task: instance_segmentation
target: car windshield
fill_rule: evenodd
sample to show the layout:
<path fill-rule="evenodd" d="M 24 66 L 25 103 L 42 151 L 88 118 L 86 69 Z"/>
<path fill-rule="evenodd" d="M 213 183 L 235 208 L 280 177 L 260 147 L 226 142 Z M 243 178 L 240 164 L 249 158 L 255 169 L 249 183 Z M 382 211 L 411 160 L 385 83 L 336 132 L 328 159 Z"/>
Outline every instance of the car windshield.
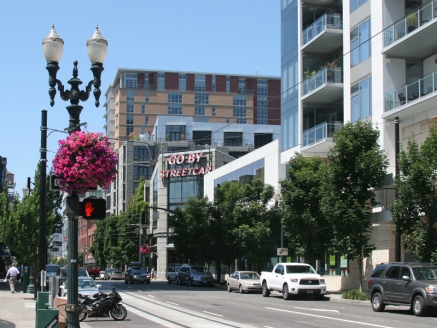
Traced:
<path fill-rule="evenodd" d="M 195 273 L 206 273 L 208 272 L 206 268 L 202 267 L 191 267 L 192 272 Z"/>
<path fill-rule="evenodd" d="M 250 279 L 259 280 L 260 278 L 261 277 L 257 274 L 259 273 L 253 272 L 241 272 L 240 275 L 240 279 Z"/>
<path fill-rule="evenodd" d="M 134 274 L 146 274 L 146 270 L 144 269 L 132 269 L 131 273 Z"/>
<path fill-rule="evenodd" d="M 92 279 L 79 279 L 78 281 L 78 285 L 79 289 L 86 289 L 93 288 L 97 288 Z"/>
<path fill-rule="evenodd" d="M 437 267 L 414 267 L 413 270 L 414 276 L 415 276 L 417 280 L 437 280 Z"/>
<path fill-rule="evenodd" d="M 117 274 L 121 274 L 123 272 L 119 271 L 115 271 L 112 273 Z"/>
<path fill-rule="evenodd" d="M 57 271 L 58 267 L 54 267 L 50 266 L 51 267 L 46 267 L 46 273 L 49 274 L 49 273 L 51 274 L 55 274 Z"/>
<path fill-rule="evenodd" d="M 78 276 L 81 277 L 88 277 L 87 271 L 84 269 L 80 269 L 79 267 L 78 272 Z M 67 277 L 68 275 L 68 269 L 62 269 L 60 272 L 60 277 Z"/>
<path fill-rule="evenodd" d="M 286 265 L 286 273 L 289 274 L 294 274 L 305 273 L 316 274 L 315 270 L 310 266 L 296 265 L 290 266 L 292 265 L 288 265 L 287 267 Z"/>
<path fill-rule="evenodd" d="M 109 273 L 116 271 L 114 270 L 116 269 L 107 269 L 106 272 Z"/>

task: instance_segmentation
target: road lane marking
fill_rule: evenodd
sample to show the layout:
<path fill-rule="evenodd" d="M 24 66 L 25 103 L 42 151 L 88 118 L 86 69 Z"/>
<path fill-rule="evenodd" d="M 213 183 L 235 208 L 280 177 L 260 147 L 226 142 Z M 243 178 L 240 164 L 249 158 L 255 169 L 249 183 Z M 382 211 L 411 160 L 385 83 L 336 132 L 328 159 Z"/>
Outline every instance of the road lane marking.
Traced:
<path fill-rule="evenodd" d="M 266 309 L 283 312 L 298 314 L 308 316 L 315 317 L 332 320 L 344 322 L 352 323 L 369 326 L 383 328 L 391 328 L 393 327 L 384 326 L 373 324 L 362 322 L 344 319 L 336 318 L 325 316 L 318 315 L 305 313 L 301 312 L 292 311 L 280 309 L 275 308 L 265 307 Z"/>
<path fill-rule="evenodd" d="M 298 307 L 293 307 L 296 309 L 308 310 L 313 311 L 330 312 L 341 313 L 337 310 L 321 309 L 310 308 Z"/>
<path fill-rule="evenodd" d="M 216 316 L 223 317 L 223 315 L 216 314 L 211 312 L 205 311 L 203 311 L 204 313 L 209 314 Z"/>
<path fill-rule="evenodd" d="M 144 291 L 138 290 L 137 291 L 141 293 Z"/>
<path fill-rule="evenodd" d="M 262 326 L 265 328 L 272 328 L 274 327 L 266 326 Z"/>
<path fill-rule="evenodd" d="M 148 296 L 152 298 L 154 298 L 154 296 L 149 294 Z"/>
<path fill-rule="evenodd" d="M 170 304 L 174 305 L 179 306 L 179 304 L 171 302 L 169 302 L 167 301 L 168 304 Z"/>

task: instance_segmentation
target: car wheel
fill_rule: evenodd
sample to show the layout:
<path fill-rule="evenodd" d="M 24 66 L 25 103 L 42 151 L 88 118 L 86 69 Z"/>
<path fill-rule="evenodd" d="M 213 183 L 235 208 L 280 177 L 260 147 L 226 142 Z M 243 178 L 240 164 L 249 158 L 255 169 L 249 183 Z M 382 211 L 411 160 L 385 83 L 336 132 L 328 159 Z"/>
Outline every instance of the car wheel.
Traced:
<path fill-rule="evenodd" d="M 289 285 L 285 284 L 284 283 L 282 292 L 283 296 L 284 301 L 285 300 L 289 300 L 290 298 L 288 287 L 288 286 Z"/>
<path fill-rule="evenodd" d="M 178 277 L 176 280 L 177 285 L 181 286 L 179 285 L 181 285 L 180 280 Z"/>
<path fill-rule="evenodd" d="M 128 284 L 128 282 L 129 281 L 125 280 L 125 284 Z"/>
<path fill-rule="evenodd" d="M 167 277 L 168 284 L 172 284 L 171 283 L 170 277 Z"/>
<path fill-rule="evenodd" d="M 232 292 L 232 289 L 229 283 L 227 285 L 227 290 L 228 292 Z"/>
<path fill-rule="evenodd" d="M 427 307 L 423 298 L 421 295 L 417 295 L 414 299 L 413 301 L 413 305 L 412 307 L 414 315 L 419 316 L 425 316 L 427 312 Z"/>
<path fill-rule="evenodd" d="M 242 286 L 240 283 L 239 288 L 239 293 L 242 294 L 243 294 L 244 291 Z"/>
<path fill-rule="evenodd" d="M 381 312 L 384 311 L 385 307 L 384 303 L 383 302 L 382 295 L 378 292 L 377 292 L 372 295 L 372 307 L 373 311 L 377 312 Z"/>
<path fill-rule="evenodd" d="M 267 283 L 265 282 L 263 282 L 262 287 L 262 296 L 264 297 L 268 297 L 270 294 L 270 292 L 267 287 Z"/>

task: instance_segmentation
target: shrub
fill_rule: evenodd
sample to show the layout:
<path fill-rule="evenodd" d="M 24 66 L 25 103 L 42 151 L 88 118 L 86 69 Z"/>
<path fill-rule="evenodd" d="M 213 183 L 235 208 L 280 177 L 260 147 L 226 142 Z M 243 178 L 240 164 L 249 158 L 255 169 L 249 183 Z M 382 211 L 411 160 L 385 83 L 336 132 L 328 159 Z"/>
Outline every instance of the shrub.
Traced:
<path fill-rule="evenodd" d="M 365 293 L 363 293 L 356 289 L 352 290 L 350 290 L 346 292 L 343 293 L 342 296 L 343 299 L 362 300 L 367 300 Z"/>

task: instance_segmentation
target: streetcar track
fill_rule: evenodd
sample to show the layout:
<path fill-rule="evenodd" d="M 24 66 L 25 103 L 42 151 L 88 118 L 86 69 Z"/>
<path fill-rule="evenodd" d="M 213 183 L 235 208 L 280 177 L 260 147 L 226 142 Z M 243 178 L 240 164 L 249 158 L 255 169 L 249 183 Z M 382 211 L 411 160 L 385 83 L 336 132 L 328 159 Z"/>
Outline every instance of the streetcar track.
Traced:
<path fill-rule="evenodd" d="M 230 327 L 236 328 L 240 328 L 242 326 L 238 326 L 227 323 L 221 321 L 208 318 L 204 316 L 198 315 L 185 311 L 181 309 L 175 309 L 174 307 L 166 306 L 165 304 L 161 304 L 161 302 L 154 301 L 144 297 L 138 296 L 129 292 L 123 292 L 131 297 L 133 297 L 142 300 L 146 300 L 151 303 L 158 306 L 165 308 L 188 315 L 194 317 L 202 319 L 208 321 L 221 324 Z M 161 319 L 162 320 L 185 327 L 190 328 L 190 326 L 185 326 L 179 323 L 173 321 L 166 318 L 160 317 L 153 313 L 139 308 L 131 305 L 125 301 L 123 301 L 123 303 L 141 312 L 146 313 L 153 316 Z"/>

